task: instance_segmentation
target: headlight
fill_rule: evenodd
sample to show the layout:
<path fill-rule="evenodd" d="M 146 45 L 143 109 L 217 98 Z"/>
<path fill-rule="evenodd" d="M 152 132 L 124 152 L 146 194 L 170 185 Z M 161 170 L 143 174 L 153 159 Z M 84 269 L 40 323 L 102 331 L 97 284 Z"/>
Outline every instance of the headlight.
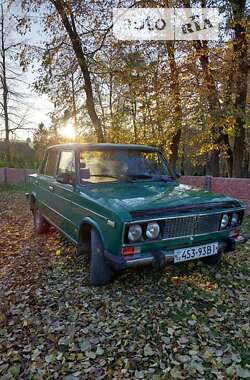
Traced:
<path fill-rule="evenodd" d="M 225 229 L 228 225 L 229 221 L 229 216 L 227 214 L 223 214 L 221 221 L 221 226 L 220 224 L 221 229 Z"/>
<path fill-rule="evenodd" d="M 232 227 L 234 227 L 238 225 L 239 223 L 239 217 L 237 213 L 233 213 L 231 223 Z"/>
<path fill-rule="evenodd" d="M 159 235 L 160 231 L 160 228 L 158 223 L 154 222 L 155 223 L 150 223 L 147 225 L 146 234 L 147 238 L 150 239 L 157 239 Z"/>
<path fill-rule="evenodd" d="M 136 242 L 140 240 L 142 235 L 142 229 L 140 225 L 138 224 L 134 224 L 129 227 L 128 233 L 128 237 L 129 241 L 134 242 Z"/>

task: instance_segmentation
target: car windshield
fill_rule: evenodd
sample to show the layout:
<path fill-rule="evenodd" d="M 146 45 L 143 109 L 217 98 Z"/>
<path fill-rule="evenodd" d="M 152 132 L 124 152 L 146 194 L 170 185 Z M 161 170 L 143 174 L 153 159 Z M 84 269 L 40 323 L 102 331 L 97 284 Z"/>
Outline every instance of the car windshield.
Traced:
<path fill-rule="evenodd" d="M 153 180 L 159 180 L 163 179 L 166 180 L 171 177 L 167 164 L 160 153 L 156 151 L 150 151 L 126 149 L 111 149 L 109 150 L 88 150 L 80 152 L 80 161 L 79 165 L 80 169 L 80 179 L 81 183 L 96 183 L 101 182 L 124 181 Z"/>

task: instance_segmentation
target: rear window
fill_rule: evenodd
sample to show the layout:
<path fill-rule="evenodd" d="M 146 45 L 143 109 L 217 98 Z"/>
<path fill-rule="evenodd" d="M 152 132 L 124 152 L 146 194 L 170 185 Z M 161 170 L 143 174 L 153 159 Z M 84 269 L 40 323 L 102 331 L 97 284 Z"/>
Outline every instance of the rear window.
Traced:
<path fill-rule="evenodd" d="M 52 150 L 48 151 L 45 163 L 43 170 L 43 174 L 54 177 L 56 176 L 57 164 L 59 152 L 55 150 Z"/>

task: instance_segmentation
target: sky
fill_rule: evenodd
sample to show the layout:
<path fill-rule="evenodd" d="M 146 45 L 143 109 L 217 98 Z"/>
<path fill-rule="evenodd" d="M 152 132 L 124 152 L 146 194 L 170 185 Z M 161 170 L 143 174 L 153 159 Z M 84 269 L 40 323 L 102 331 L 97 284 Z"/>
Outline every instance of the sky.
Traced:
<path fill-rule="evenodd" d="M 35 81 L 38 68 L 39 67 L 37 63 L 32 63 L 33 67 L 29 66 L 26 73 L 22 76 L 23 82 L 18 84 L 17 90 L 25 95 L 25 106 L 23 106 L 23 113 L 26 113 L 26 125 L 30 128 L 36 128 L 40 122 L 44 123 L 46 127 L 50 127 L 50 119 L 49 114 L 53 109 L 53 104 L 51 103 L 46 95 L 40 95 L 33 90 L 32 85 Z M 39 11 L 31 15 L 32 21 L 33 21 L 31 31 L 23 35 L 18 34 L 16 30 L 12 28 L 11 32 L 7 38 L 19 42 L 37 46 L 41 46 L 43 41 L 46 40 L 46 35 L 43 31 L 43 27 L 41 23 L 43 8 Z M 32 139 L 33 131 L 20 130 L 15 133 L 15 138 L 24 140 L 28 137 Z M 23 16 L 23 12 L 20 6 L 20 0 L 11 11 L 11 14 L 18 16 Z M 1 131 L 4 127 L 4 121 L 0 117 L 0 138 L 4 138 L 4 132 Z M 74 128 L 69 128 L 67 135 L 71 135 Z M 219 21 L 223 22 L 223 17 L 221 16 Z M 18 71 L 18 65 L 16 62 L 16 68 Z"/>
<path fill-rule="evenodd" d="M 38 65 L 35 63 L 32 68 L 30 65 L 25 73 L 22 72 L 17 62 L 9 60 L 10 68 L 19 74 L 18 78 L 21 80 L 10 82 L 10 88 L 13 89 L 19 93 L 24 97 L 18 106 L 20 115 L 25 115 L 25 125 L 29 128 L 36 128 L 39 123 L 43 122 L 49 128 L 50 122 L 49 112 L 53 111 L 53 105 L 49 100 L 47 96 L 36 93 L 32 87 L 34 81 L 36 77 L 36 73 L 38 69 Z M 6 19 L 6 26 L 7 30 L 6 35 L 6 46 L 15 43 L 26 43 L 38 46 L 42 44 L 42 42 L 46 37 L 42 30 L 39 14 L 32 16 L 33 22 L 31 32 L 29 32 L 25 35 L 20 35 L 13 26 L 13 21 L 9 25 Z M 18 130 L 10 137 L 21 140 L 26 140 L 28 137 L 32 139 L 33 131 L 29 130 Z M 12 16 L 14 14 L 19 16 L 23 14 L 20 8 L 17 6 L 9 12 Z M 0 139 L 4 138 L 4 121 L 1 117 L 0 122 Z M 17 104 L 11 103 L 9 105 L 17 107 Z"/>

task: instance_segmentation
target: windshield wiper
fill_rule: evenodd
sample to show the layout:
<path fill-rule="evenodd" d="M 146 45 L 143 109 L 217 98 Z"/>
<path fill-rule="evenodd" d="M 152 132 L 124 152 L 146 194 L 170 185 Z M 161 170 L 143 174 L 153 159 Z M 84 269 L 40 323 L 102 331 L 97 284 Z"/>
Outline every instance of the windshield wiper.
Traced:
<path fill-rule="evenodd" d="M 128 173 L 130 174 L 125 174 L 118 176 L 113 175 L 109 174 L 91 174 L 91 176 L 96 177 L 102 177 L 113 178 L 119 180 L 119 181 L 134 182 L 134 180 L 139 179 L 149 179 L 155 181 L 161 181 L 168 182 L 170 179 L 171 178 L 165 175 L 156 175 L 142 174 L 138 174 Z"/>
<path fill-rule="evenodd" d="M 161 181 L 168 182 L 170 179 L 171 178 L 166 175 L 157 175 L 141 174 L 128 174 L 128 176 L 134 179 L 150 179 L 156 181 Z"/>
<path fill-rule="evenodd" d="M 154 175 L 156 176 L 152 176 L 153 180 L 158 181 L 162 181 L 167 182 L 172 179 L 168 176 L 166 175 Z"/>
<path fill-rule="evenodd" d="M 145 174 L 132 174 L 134 173 L 130 174 L 131 173 L 127 174 L 128 177 L 134 179 L 151 179 L 152 177 L 151 175 Z"/>
<path fill-rule="evenodd" d="M 92 177 L 104 177 L 118 179 L 116 180 L 122 181 L 133 182 L 131 178 L 130 180 L 130 176 L 122 175 L 118 176 L 106 174 L 91 174 Z"/>

